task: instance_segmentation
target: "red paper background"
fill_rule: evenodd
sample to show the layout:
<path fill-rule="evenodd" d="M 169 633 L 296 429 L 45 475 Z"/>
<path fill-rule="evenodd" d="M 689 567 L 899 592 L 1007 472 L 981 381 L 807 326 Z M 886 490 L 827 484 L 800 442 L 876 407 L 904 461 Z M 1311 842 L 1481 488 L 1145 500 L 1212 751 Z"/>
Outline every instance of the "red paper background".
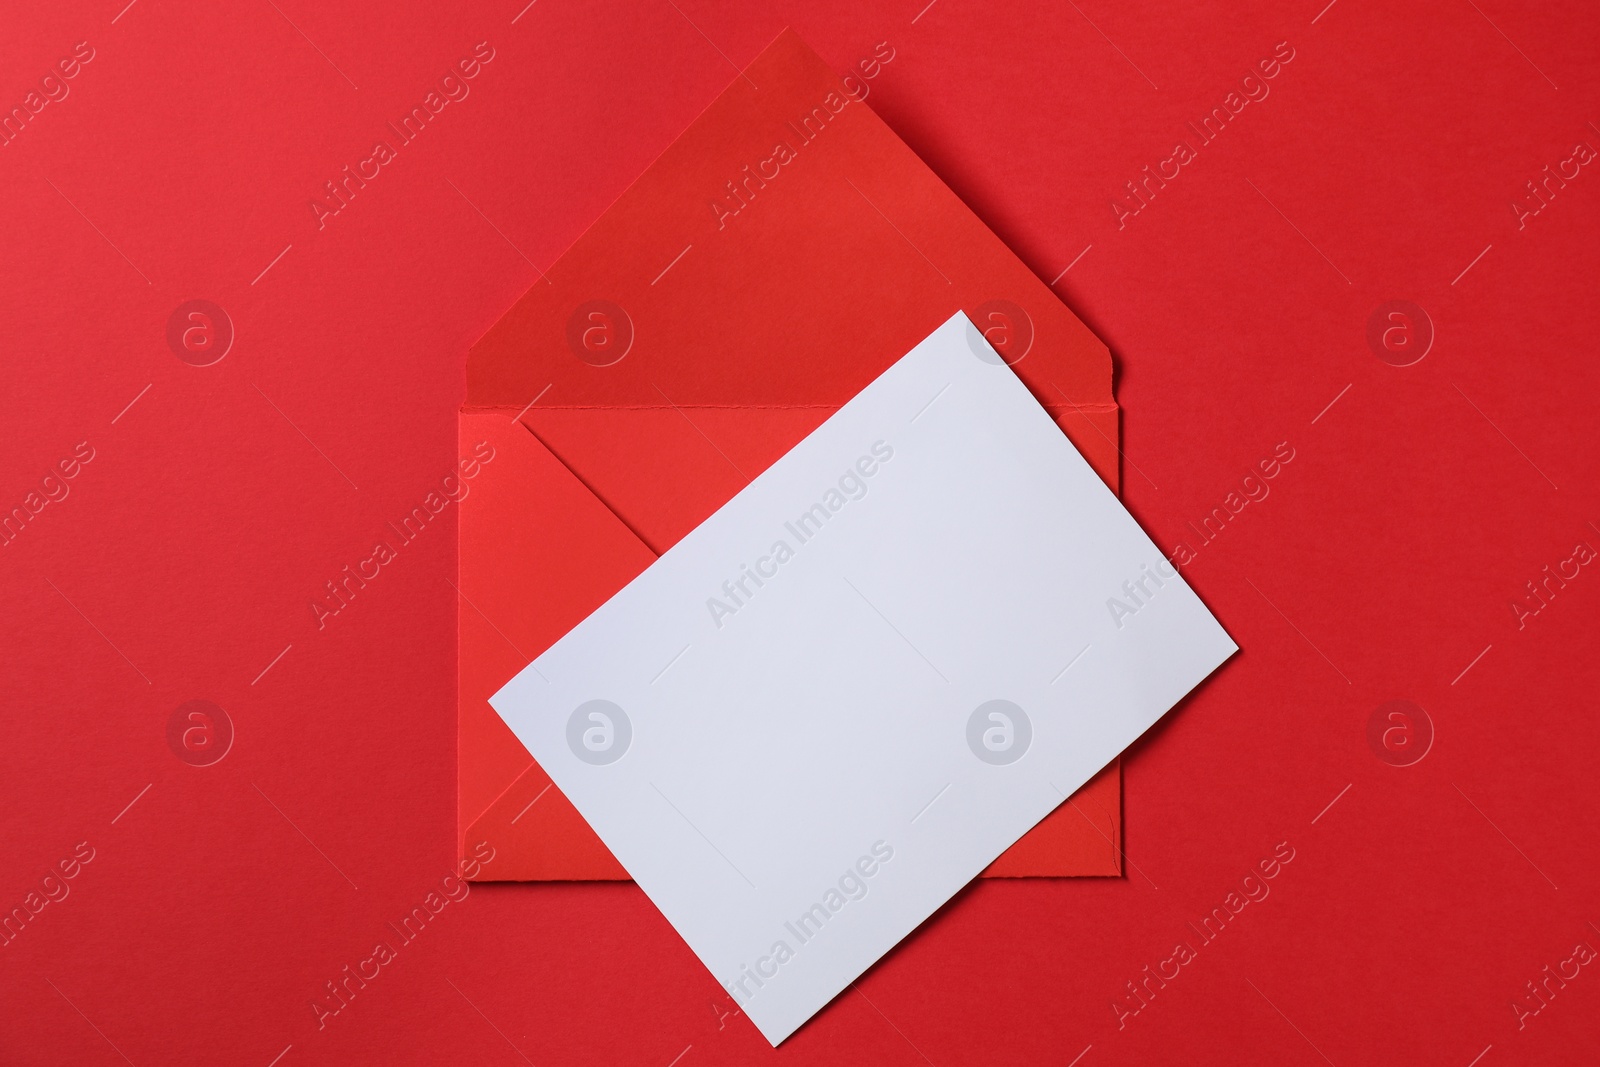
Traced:
<path fill-rule="evenodd" d="M 23 907 L 46 873 L 86 840 L 95 857 L 0 950 L 0 1062 L 53 1063 L 795 1063 L 1572 1063 L 1600 1037 L 1600 974 L 1585 966 L 1520 1023 L 1511 1003 L 1584 941 L 1596 946 L 1596 578 L 1586 567 L 1520 629 L 1510 601 L 1583 540 L 1600 548 L 1593 346 L 1600 182 L 1586 166 L 1520 227 L 1511 201 L 1596 131 L 1597 20 L 1585 5 L 1429 4 L 974 4 L 413 3 L 336 10 L 295 0 L 225 5 L 113 0 L 15 11 L 0 46 L 0 106 L 8 112 L 84 39 L 95 56 L 0 152 L 5 316 L 0 503 L 9 513 L 82 440 L 95 457 L 0 550 L 6 742 L 0 749 L 0 908 Z M 454 468 L 464 350 L 785 23 L 843 71 L 887 41 L 896 55 L 871 83 L 871 104 L 1113 348 L 1124 415 L 1126 500 L 1160 544 L 1174 546 L 1282 441 L 1296 457 L 1184 570 L 1244 651 L 1126 758 L 1127 879 L 988 883 L 971 888 L 774 1053 L 632 885 L 485 885 L 447 906 L 321 1029 L 311 1004 L 451 872 L 454 516 L 447 510 L 320 630 L 307 604 Z M 496 56 L 419 137 L 320 230 L 307 202 L 483 40 Z M 1284 40 L 1295 58 L 1122 230 L 1110 201 Z M 238 335 L 225 359 L 197 369 L 168 350 L 167 317 L 191 297 L 225 307 Z M 1391 299 L 1425 307 L 1437 335 L 1421 363 L 1394 368 L 1367 345 L 1368 316 Z M 1391 767 L 1368 745 L 1368 717 L 1393 698 L 1426 708 L 1437 738 L 1420 764 Z M 237 735 L 221 763 L 191 767 L 166 742 L 173 710 L 197 698 L 225 708 Z M 1189 930 L 1282 841 L 1295 857 L 1210 945 Z M 1120 1027 L 1111 1003 L 1182 939 L 1198 954 Z"/>

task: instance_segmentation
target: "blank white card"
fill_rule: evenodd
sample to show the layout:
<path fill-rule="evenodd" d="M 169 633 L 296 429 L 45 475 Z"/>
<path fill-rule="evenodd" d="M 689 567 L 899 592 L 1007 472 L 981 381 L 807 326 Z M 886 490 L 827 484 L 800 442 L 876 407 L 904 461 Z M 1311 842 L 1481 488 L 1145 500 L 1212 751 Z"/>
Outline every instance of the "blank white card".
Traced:
<path fill-rule="evenodd" d="M 1113 758 L 1237 649 L 1226 633 L 968 319 L 958 313 L 502 689 L 490 702 L 680 934 L 772 1044 L 782 1041 Z"/>

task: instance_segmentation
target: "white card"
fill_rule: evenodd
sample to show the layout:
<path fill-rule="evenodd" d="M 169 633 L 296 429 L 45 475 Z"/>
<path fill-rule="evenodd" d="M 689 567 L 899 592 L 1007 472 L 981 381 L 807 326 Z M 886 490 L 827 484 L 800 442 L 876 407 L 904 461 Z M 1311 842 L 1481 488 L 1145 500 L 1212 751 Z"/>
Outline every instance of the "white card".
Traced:
<path fill-rule="evenodd" d="M 1226 633 L 964 314 L 959 312 L 502 689 L 490 702 L 745 1013 L 776 1046 L 1129 744 L 1237 649 Z"/>

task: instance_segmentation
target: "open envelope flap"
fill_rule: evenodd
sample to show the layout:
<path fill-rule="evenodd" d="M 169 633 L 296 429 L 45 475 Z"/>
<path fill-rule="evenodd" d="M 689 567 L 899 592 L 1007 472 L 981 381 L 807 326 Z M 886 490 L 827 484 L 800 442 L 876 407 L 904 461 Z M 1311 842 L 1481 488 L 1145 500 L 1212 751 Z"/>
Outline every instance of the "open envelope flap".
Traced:
<path fill-rule="evenodd" d="M 647 549 L 658 554 L 687 534 L 957 309 L 966 312 L 1107 482 L 1116 487 L 1117 421 L 1108 350 L 798 38 L 786 30 L 471 350 L 462 426 L 492 412 L 505 425 L 517 418 Z M 578 818 L 504 728 L 485 724 L 473 738 L 463 728 L 461 775 L 491 772 L 504 789 L 486 810 L 477 806 L 489 784 L 462 790 L 463 831 L 521 841 L 539 857 L 485 867 L 489 878 L 623 877 L 619 867 L 585 826 L 555 833 L 546 821 Z M 1120 778 L 1115 765 L 1057 812 L 1001 859 L 990 874 L 1119 874 Z M 470 511 L 490 507 L 493 490 L 483 485 L 463 508 L 463 576 L 468 552 L 499 562 L 511 554 Z M 548 627 L 558 616 L 532 573 L 510 578 L 483 564 L 499 592 Z M 482 700 L 518 666 L 467 690 L 468 672 L 479 660 L 469 608 L 462 606 L 463 720 L 490 713 Z M 506 521 L 551 522 L 547 504 L 504 504 Z M 642 562 L 599 595 L 595 606 L 645 566 Z M 562 614 L 550 641 L 585 616 Z M 518 567 L 538 568 L 532 552 L 518 549 Z M 499 748 L 483 762 L 474 744 Z M 534 657 L 550 642 L 520 649 Z M 504 768 L 522 764 L 514 782 Z"/>
<path fill-rule="evenodd" d="M 699 431 L 700 411 L 777 407 L 812 411 L 787 444 L 793 445 L 957 309 L 965 310 L 1050 413 L 1113 408 L 1110 355 L 1104 346 L 863 103 L 851 99 L 838 78 L 788 31 L 766 50 L 471 350 L 465 411 L 517 411 L 542 438 L 552 411 L 616 408 L 672 411 L 685 428 L 726 452 L 738 442 Z M 664 550 L 700 522 L 758 471 L 716 456 L 730 482 L 693 509 L 672 506 L 686 483 L 701 484 L 696 472 L 673 478 L 592 479 L 585 471 L 593 455 L 610 459 L 617 443 L 583 437 L 548 445 L 654 548 Z"/>
<path fill-rule="evenodd" d="M 515 413 L 639 536 L 658 553 L 674 544 L 956 310 L 964 310 L 1052 416 L 1114 411 L 1110 352 L 886 126 L 793 34 L 786 31 L 735 81 L 557 263 L 478 342 L 469 354 L 465 410 Z M 581 412 L 610 412 L 591 423 Z"/>
<path fill-rule="evenodd" d="M 466 408 L 519 410 L 549 386 L 541 406 L 841 405 L 956 309 L 965 309 L 1046 408 L 1111 403 L 1111 362 L 1106 348 L 865 104 L 850 98 L 841 81 L 787 30 L 707 110 L 471 350 Z"/>

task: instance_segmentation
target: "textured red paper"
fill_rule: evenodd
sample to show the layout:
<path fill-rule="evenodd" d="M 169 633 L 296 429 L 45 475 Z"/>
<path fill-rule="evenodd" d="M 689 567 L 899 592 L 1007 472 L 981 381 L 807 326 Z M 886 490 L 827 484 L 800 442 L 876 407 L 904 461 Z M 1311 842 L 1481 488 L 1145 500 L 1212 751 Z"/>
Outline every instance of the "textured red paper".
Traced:
<path fill-rule="evenodd" d="M 1519 626 L 1510 604 L 1598 535 L 1595 360 L 1600 189 L 1591 170 L 1543 184 L 1593 132 L 1600 70 L 1593 11 L 1583 4 L 1266 4 L 678 3 L 241 4 L 64 2 L 13 9 L 0 45 L 0 105 L 8 113 L 85 39 L 95 54 L 0 152 L 5 316 L 0 505 L 15 507 L 86 440 L 95 457 L 0 550 L 6 742 L 0 746 L 0 907 L 20 906 L 86 840 L 96 855 L 0 952 L 0 1061 L 9 1064 L 721 1064 L 1340 1064 L 1573 1064 L 1592 1056 L 1600 974 L 1542 985 L 1596 931 L 1597 584 L 1586 566 Z M 1128 870 L 1124 879 L 982 880 L 773 1053 L 639 891 L 631 885 L 478 885 L 448 905 L 321 1029 L 312 1006 L 454 868 L 454 504 L 320 630 L 307 604 L 455 470 L 465 351 L 780 31 L 789 24 L 841 75 L 889 44 L 896 55 L 867 82 L 875 111 L 1113 350 L 1125 434 L 1124 499 L 1161 546 L 1195 546 L 1184 573 L 1244 650 L 1124 759 Z M 310 203 L 483 40 L 495 58 L 320 229 Z M 1296 858 L 1121 1029 L 1111 1006 L 1283 841 Z M 1124 227 L 1111 206 L 1282 42 L 1295 57 Z M 182 363 L 167 345 L 168 317 L 191 298 L 219 303 L 236 326 L 232 351 L 209 368 Z M 1425 708 L 1436 738 L 1421 763 L 1392 767 L 1368 745 L 1368 720 L 1396 698 Z M 1373 354 L 1367 321 L 1396 299 L 1425 308 L 1436 336 L 1422 361 L 1399 368 Z M 208 768 L 182 762 L 167 744 L 173 713 L 200 698 L 227 710 L 233 748 Z M 1190 531 L 1284 441 L 1296 456 L 1209 544 Z"/>

